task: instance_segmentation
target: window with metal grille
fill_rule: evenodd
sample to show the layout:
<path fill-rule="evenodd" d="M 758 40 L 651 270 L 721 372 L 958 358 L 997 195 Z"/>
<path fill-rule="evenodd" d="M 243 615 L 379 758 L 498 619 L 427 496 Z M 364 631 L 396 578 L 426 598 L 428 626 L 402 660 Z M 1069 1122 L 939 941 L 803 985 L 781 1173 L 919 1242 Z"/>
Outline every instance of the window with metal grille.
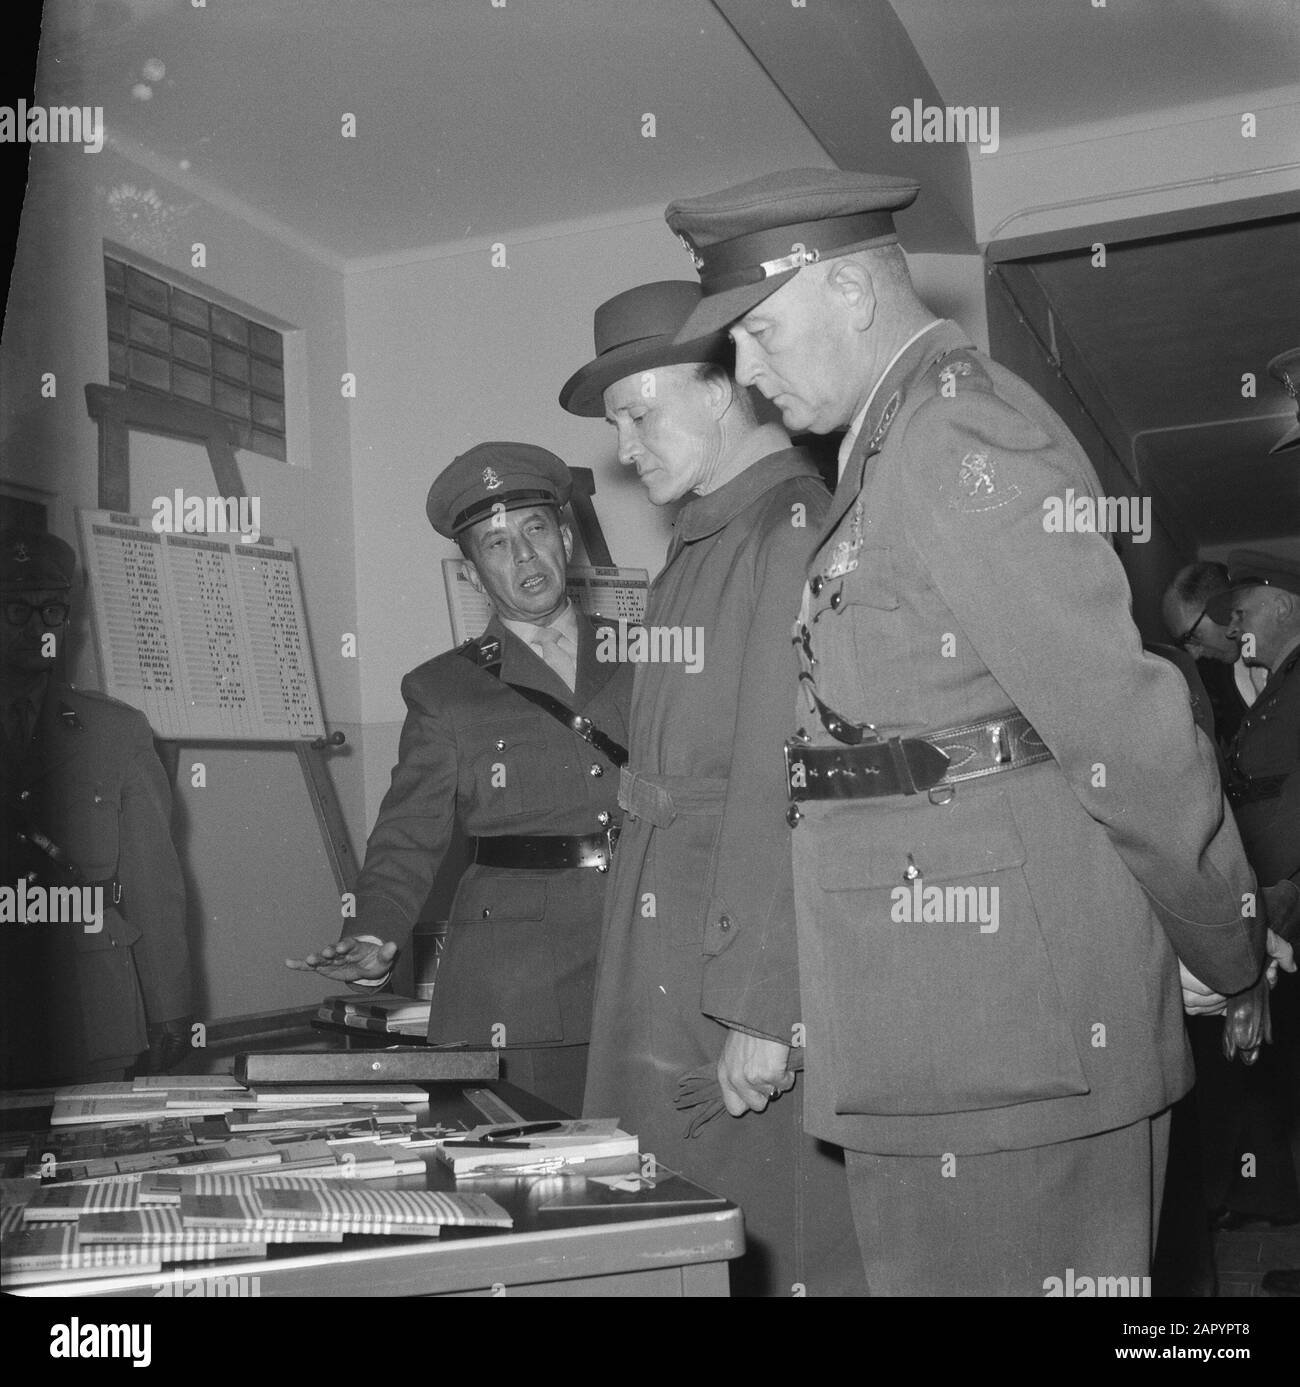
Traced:
<path fill-rule="evenodd" d="M 110 383 L 135 387 L 211 407 L 235 426 L 236 446 L 283 461 L 287 459 L 283 337 L 280 332 L 106 254 L 104 258 Z"/>

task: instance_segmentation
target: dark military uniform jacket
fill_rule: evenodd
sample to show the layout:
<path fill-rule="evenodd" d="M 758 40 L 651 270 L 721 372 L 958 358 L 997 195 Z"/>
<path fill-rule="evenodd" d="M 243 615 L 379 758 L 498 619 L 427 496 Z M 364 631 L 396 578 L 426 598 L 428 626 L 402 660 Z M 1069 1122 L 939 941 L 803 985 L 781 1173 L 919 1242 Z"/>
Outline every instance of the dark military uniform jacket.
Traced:
<path fill-rule="evenodd" d="M 543 691 L 584 715 L 615 742 L 626 745 L 631 668 L 598 659 L 597 625 L 579 613 L 576 689 L 572 692 L 542 659 L 493 617 L 478 647 L 500 646 L 499 677 L 484 663 L 451 650 L 407 673 L 401 687 L 407 710 L 396 767 L 370 837 L 357 885 L 357 931 L 389 939 L 407 934 L 424 904 L 457 820 L 468 836 L 597 834 L 618 823 L 618 771 L 608 757 L 507 686 L 518 683 Z M 594 967 L 607 874 L 589 866 L 545 871 L 470 865 L 458 884 L 435 987 L 430 1039 L 483 1045 L 501 1043 L 492 1027 L 503 1024 L 506 1046 L 586 1043 L 589 1034 Z"/>
<path fill-rule="evenodd" d="M 1263 922 L 1252 915 L 1254 881 L 1222 799 L 1212 745 L 1195 727 L 1180 673 L 1141 649 L 1123 568 L 1104 535 L 1048 532 L 1044 501 L 1097 493 L 1095 472 L 1059 417 L 1022 381 L 975 350 L 955 323 L 937 323 L 911 343 L 881 380 L 847 461 L 810 574 L 801 620 L 815 691 L 838 714 L 891 738 L 958 728 L 1019 708 L 1053 758 L 932 793 L 809 803 L 792 834 L 812 1132 L 853 1149 L 884 1154 L 973 1153 L 1030 1147 L 1113 1129 L 1162 1110 L 1191 1085 L 1175 953 L 1205 982 L 1226 994 L 1250 986 L 1262 966 Z M 985 888 L 984 905 L 997 904 L 996 928 L 967 919 L 954 892 L 949 919 L 911 922 L 914 878 L 924 887 Z M 798 722 L 815 745 L 837 745 L 802 695 Z"/>
<path fill-rule="evenodd" d="M 74 868 L 77 880 L 104 886 L 103 929 L 88 933 L 78 924 L 0 925 L 4 999 L 4 1056 L 12 1083 L 70 1078 L 113 1060 L 128 1064 L 147 1047 L 144 1018 L 158 1022 L 188 1016 L 192 1004 L 183 876 L 170 833 L 171 793 L 146 720 L 139 711 L 108 696 L 50 682 L 31 738 L 19 752 L 7 744 L 1 829 L 0 884 L 13 887 L 18 877 L 33 874 L 35 884 L 63 886 L 70 881 L 33 842 L 34 831 L 54 844 Z M 121 884 L 120 908 L 112 907 L 112 879 Z"/>
<path fill-rule="evenodd" d="M 1261 884 L 1268 885 L 1287 878 L 1300 886 L 1300 646 L 1290 652 L 1270 678 L 1255 704 L 1248 710 L 1228 751 L 1230 796 L 1248 856 Z"/>

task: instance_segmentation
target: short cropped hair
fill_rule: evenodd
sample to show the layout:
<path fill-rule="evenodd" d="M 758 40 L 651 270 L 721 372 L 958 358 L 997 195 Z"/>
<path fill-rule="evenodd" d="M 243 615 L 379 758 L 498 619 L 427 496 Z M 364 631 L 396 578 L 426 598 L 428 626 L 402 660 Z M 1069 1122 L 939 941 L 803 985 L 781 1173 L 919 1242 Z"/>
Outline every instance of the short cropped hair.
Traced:
<path fill-rule="evenodd" d="M 1227 568 L 1221 563 L 1209 561 L 1200 561 L 1184 567 L 1174 577 L 1171 588 L 1174 595 L 1189 607 L 1200 609 L 1214 596 L 1228 589 L 1231 585 Z"/>

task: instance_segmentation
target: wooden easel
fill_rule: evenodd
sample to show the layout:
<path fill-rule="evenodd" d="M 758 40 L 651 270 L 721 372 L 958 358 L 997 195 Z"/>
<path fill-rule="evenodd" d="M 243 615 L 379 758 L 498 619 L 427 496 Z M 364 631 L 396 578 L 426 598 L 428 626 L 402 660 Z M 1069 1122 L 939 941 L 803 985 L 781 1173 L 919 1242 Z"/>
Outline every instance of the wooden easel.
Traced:
<path fill-rule="evenodd" d="M 85 387 L 88 412 L 98 425 L 98 508 L 130 513 L 130 432 L 132 428 L 205 446 L 219 493 L 227 497 L 245 494 L 235 455 L 231 425 L 221 416 L 207 407 L 154 395 L 135 389 L 90 384 Z M 211 744 L 232 747 L 291 746 L 296 754 L 339 893 L 353 890 L 358 868 L 335 788 L 323 756 L 328 749 L 345 744 L 344 733 L 336 731 L 313 741 L 271 742 L 223 742 Z M 180 742 L 159 739 L 171 779 L 176 780 Z M 197 738 L 193 745 L 209 744 Z"/>

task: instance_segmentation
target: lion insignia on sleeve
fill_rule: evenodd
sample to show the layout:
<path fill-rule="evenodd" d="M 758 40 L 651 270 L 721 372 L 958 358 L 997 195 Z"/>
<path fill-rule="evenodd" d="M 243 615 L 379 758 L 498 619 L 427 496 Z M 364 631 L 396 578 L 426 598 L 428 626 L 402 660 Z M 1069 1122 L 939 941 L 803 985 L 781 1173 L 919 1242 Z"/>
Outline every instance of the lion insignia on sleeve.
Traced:
<path fill-rule="evenodd" d="M 999 483 L 995 464 L 988 452 L 971 451 L 966 454 L 959 467 L 955 487 L 950 489 L 948 504 L 954 509 L 970 512 L 978 512 L 999 508 L 1016 499 L 1021 493 L 1021 488 L 1015 483 Z"/>

